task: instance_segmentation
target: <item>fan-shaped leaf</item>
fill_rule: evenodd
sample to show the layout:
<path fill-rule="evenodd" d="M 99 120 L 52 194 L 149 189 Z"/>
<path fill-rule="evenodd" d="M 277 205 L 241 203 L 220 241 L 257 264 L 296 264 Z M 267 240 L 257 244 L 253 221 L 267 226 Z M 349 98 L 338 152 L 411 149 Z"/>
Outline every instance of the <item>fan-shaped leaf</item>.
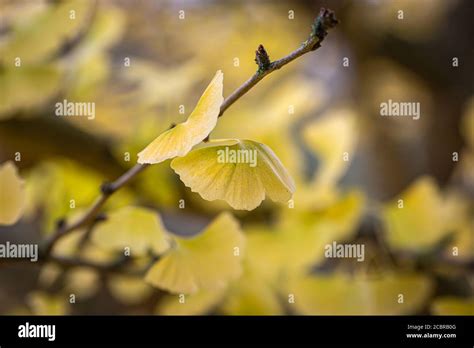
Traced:
<path fill-rule="evenodd" d="M 132 253 L 138 255 L 146 254 L 150 249 L 160 255 L 169 248 L 169 238 L 165 235 L 166 231 L 158 214 L 148 209 L 137 207 L 126 207 L 109 214 L 107 220 L 97 226 L 92 236 L 94 242 L 105 250 L 111 249 L 123 251 L 124 247 L 129 247 Z"/>
<path fill-rule="evenodd" d="M 290 200 L 295 189 L 293 180 L 272 150 L 263 144 L 247 140 L 228 139 L 211 141 L 202 147 L 191 151 L 186 157 L 173 159 L 171 166 L 180 177 L 186 186 L 190 187 L 192 191 L 200 194 L 204 199 L 212 201 L 218 199 L 224 200 L 235 209 L 253 210 L 265 199 L 266 194 L 274 201 L 285 202 Z"/>
<path fill-rule="evenodd" d="M 146 281 L 155 286 L 176 293 L 190 294 L 202 290 L 223 288 L 229 281 L 238 277 L 241 272 L 241 257 L 244 245 L 244 239 L 237 222 L 229 213 L 222 213 L 200 234 L 191 238 L 175 238 L 176 245 L 174 249 L 170 249 L 166 255 L 155 263 L 146 275 Z"/>

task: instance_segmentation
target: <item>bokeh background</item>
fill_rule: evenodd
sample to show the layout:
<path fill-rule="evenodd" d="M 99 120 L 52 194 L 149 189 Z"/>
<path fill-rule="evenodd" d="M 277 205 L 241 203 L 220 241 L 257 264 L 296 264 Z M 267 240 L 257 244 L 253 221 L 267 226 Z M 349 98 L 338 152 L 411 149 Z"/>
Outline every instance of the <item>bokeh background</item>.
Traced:
<path fill-rule="evenodd" d="M 11 226 L 0 226 L 0 242 L 37 243 L 53 231 L 57 220 L 77 215 L 95 200 L 102 182 L 113 180 L 136 163 L 136 154 L 170 125 L 184 121 L 217 69 L 224 72 L 224 96 L 228 95 L 256 71 L 255 50 L 262 43 L 272 59 L 278 59 L 298 47 L 309 35 L 311 24 L 322 6 L 334 10 L 340 22 L 319 48 L 267 77 L 225 113 L 210 138 L 234 137 L 261 141 L 272 148 L 296 181 L 295 199 L 286 206 L 268 201 L 252 212 L 233 211 L 225 202 L 207 202 L 184 186 L 166 162 L 148 169 L 107 203 L 105 213 L 127 205 L 146 206 L 159 212 L 167 229 L 179 235 L 195 235 L 222 211 L 230 211 L 238 221 L 246 242 L 240 277 L 222 280 L 223 286 L 187 296 L 184 305 L 178 295 L 148 285 L 141 277 L 110 274 L 79 267 L 63 270 L 52 264 L 14 264 L 0 261 L 0 314 L 71 314 L 473 314 L 473 199 L 474 195 L 473 2 L 468 0 L 274 1 L 112 1 L 82 1 L 0 0 L 0 164 L 13 159 L 25 183 L 27 198 L 23 219 Z M 390 100 L 420 102 L 421 118 L 380 116 L 380 103 Z M 334 242 L 364 244 L 365 260 L 325 258 L 323 246 Z M 64 100 L 95 103 L 96 118 L 54 116 L 55 103 Z M 102 252 L 89 252 L 82 256 L 101 261 Z M 77 303 L 68 303 L 73 292 Z"/>

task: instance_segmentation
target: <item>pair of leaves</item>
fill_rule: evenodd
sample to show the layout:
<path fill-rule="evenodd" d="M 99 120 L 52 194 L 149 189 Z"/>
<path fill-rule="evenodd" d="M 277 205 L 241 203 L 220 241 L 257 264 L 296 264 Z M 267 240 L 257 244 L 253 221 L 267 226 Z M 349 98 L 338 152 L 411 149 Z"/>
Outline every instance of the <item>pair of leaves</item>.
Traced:
<path fill-rule="evenodd" d="M 241 268 L 240 255 L 243 251 L 244 239 L 236 220 L 229 213 L 222 213 L 199 235 L 188 238 L 172 235 L 166 231 L 157 213 L 144 208 L 132 207 L 126 207 L 110 215 L 108 220 L 98 225 L 93 235 L 93 241 L 102 248 L 108 250 L 123 251 L 124 247 L 129 247 L 132 256 L 144 256 L 150 251 L 161 256 L 159 260 L 153 264 L 144 278 L 149 284 L 169 291 L 173 293 L 194 293 L 202 289 L 215 289 L 222 288 L 227 282 L 236 278 L 241 274 Z"/>
<path fill-rule="evenodd" d="M 203 141 L 215 127 L 222 103 L 223 75 L 219 70 L 201 97 L 195 109 L 186 121 L 163 133 L 142 151 L 138 155 L 138 163 L 159 163 L 171 158 L 175 158 L 170 165 L 180 177 L 184 184 L 200 194 L 205 200 L 214 200 L 219 199 L 227 201 L 234 209 L 253 210 L 264 200 L 266 194 L 274 201 L 286 202 L 291 198 L 294 191 L 294 182 L 278 158 L 271 149 L 264 145 L 250 140 L 229 139 L 212 141 L 192 151 L 193 147 Z M 235 156 L 240 155 L 247 159 L 230 159 L 218 160 L 221 152 L 231 153 Z M 253 157 L 255 161 L 249 161 Z"/>

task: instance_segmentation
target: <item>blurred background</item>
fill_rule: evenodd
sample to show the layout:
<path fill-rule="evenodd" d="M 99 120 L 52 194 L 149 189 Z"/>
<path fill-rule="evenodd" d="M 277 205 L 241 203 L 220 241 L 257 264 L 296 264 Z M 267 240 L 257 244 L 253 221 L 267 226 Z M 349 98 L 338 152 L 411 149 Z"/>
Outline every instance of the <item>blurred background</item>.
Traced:
<path fill-rule="evenodd" d="M 113 180 L 136 163 L 136 154 L 161 132 L 186 119 L 217 69 L 224 71 L 224 98 L 255 72 L 255 49 L 262 43 L 273 61 L 293 51 L 307 38 L 321 6 L 334 10 L 341 23 L 329 33 L 321 47 L 268 76 L 227 111 L 209 137 L 253 139 L 271 147 L 296 181 L 296 194 L 288 206 L 267 201 L 252 212 L 233 211 L 225 202 L 207 202 L 184 186 L 167 162 L 149 168 L 108 202 L 106 212 L 132 204 L 157 209 L 168 229 L 179 235 L 194 235 L 203 229 L 219 212 L 230 211 L 238 220 L 247 241 L 241 277 L 227 281 L 222 289 L 202 291 L 189 296 L 188 306 L 181 306 L 177 295 L 149 286 L 141 278 L 107 274 L 79 267 L 60 271 L 53 265 L 0 263 L 0 314 L 81 314 L 473 314 L 474 192 L 473 3 L 467 0 L 267 1 L 188 1 L 122 0 L 82 1 L 0 0 L 0 164 L 13 160 L 25 182 L 26 206 L 22 219 L 12 226 L 0 226 L 0 242 L 37 243 L 53 231 L 57 220 L 73 216 L 93 203 L 103 182 Z M 365 245 L 365 260 L 331 259 L 324 256 L 325 245 L 335 242 Z M 380 104 L 389 100 L 420 103 L 421 118 L 380 116 Z M 95 118 L 55 116 L 55 104 L 64 100 L 95 103 Z M 68 301 L 70 293 L 76 294 L 76 304 Z"/>

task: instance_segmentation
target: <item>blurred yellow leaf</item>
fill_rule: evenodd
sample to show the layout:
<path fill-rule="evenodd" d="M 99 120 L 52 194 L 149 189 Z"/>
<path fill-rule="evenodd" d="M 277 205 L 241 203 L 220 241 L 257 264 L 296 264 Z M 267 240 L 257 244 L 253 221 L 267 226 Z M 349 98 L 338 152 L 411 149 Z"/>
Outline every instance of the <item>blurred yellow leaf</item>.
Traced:
<path fill-rule="evenodd" d="M 321 210 L 307 211 L 301 211 L 289 209 L 284 211 L 278 228 L 282 231 L 282 239 L 286 248 L 281 254 L 285 258 L 282 263 L 289 272 L 296 270 L 302 270 L 308 267 L 324 260 L 324 254 L 325 246 L 335 241 L 340 242 L 351 238 L 356 231 L 365 210 L 365 205 L 366 199 L 363 193 L 357 190 L 353 190 L 345 194 L 333 204 Z"/>
<path fill-rule="evenodd" d="M 27 302 L 29 307 L 34 315 L 65 315 L 69 311 L 69 307 L 67 299 L 65 297 L 53 295 L 38 291 L 28 293 Z"/>
<path fill-rule="evenodd" d="M 98 189 L 106 179 L 96 172 L 75 162 L 61 159 L 62 160 L 46 161 L 35 167 L 28 173 L 26 183 L 27 200 L 26 215 L 33 215 L 39 210 L 43 219 L 44 227 L 44 231 L 51 231 L 54 227 L 57 219 L 77 215 L 77 212 L 87 208 L 95 200 L 98 195 Z M 130 192 L 125 188 L 114 194 L 114 199 L 109 201 L 106 205 L 106 208 L 120 207 L 130 204 L 131 200 Z"/>
<path fill-rule="evenodd" d="M 56 264 L 52 263 L 48 263 L 41 268 L 38 280 L 41 285 L 45 287 L 51 287 L 58 278 L 59 277 L 64 274 L 62 294 L 63 293 L 67 295 L 74 294 L 77 298 L 86 299 L 94 295 L 98 290 L 100 283 L 99 274 L 91 268 L 82 267 L 78 267 L 68 270 L 62 268 Z M 56 249 L 55 255 L 59 254 Z M 66 256 L 64 252 L 61 256 Z M 71 256 L 75 252 L 71 252 Z"/>
<path fill-rule="evenodd" d="M 93 1 L 72 0 L 68 0 L 46 7 L 39 11 L 27 21 L 19 21 L 0 48 L 0 58 L 3 63 L 7 65 L 14 64 L 14 59 L 17 57 L 21 58 L 22 64 L 38 63 L 52 56 L 66 41 L 75 37 L 88 23 L 88 17 L 91 13 L 93 6 Z"/>
<path fill-rule="evenodd" d="M 92 296 L 96 293 L 99 288 L 100 284 L 100 278 L 98 273 L 90 268 L 82 267 L 78 267 L 67 271 L 65 276 L 64 283 L 65 284 L 64 291 L 67 294 L 74 294 L 77 300 L 79 298 L 82 300 L 86 299 Z"/>
<path fill-rule="evenodd" d="M 176 246 L 168 251 L 164 256 L 153 265 L 146 275 L 145 280 L 154 286 L 167 290 L 173 293 L 181 293 L 188 294 L 195 293 L 201 290 L 209 290 L 222 288 L 230 281 L 241 275 L 241 258 L 244 246 L 244 237 L 236 220 L 228 213 L 222 213 L 199 235 L 189 238 L 174 237 Z"/>
<path fill-rule="evenodd" d="M 433 314 L 438 315 L 465 315 L 474 316 L 474 298 L 441 297 L 435 299 L 431 307 Z"/>
<path fill-rule="evenodd" d="M 223 99 L 223 73 L 219 70 L 214 77 L 202 95 L 198 103 L 186 122 L 178 124 L 177 126 L 163 133 L 138 154 L 138 163 L 148 163 L 155 164 L 177 156 L 185 156 L 191 149 L 191 148 L 205 139 L 216 125 L 218 116 Z"/>
<path fill-rule="evenodd" d="M 145 107 L 152 107 L 165 104 L 178 99 L 178 97 L 187 94 L 191 88 L 202 76 L 203 72 L 202 61 L 192 60 L 183 63 L 172 67 L 159 65 L 156 61 L 149 61 L 136 57 L 130 57 L 130 61 L 133 69 L 126 69 L 123 73 L 124 78 L 137 85 L 137 89 L 130 96 L 139 102 L 139 104 Z"/>
<path fill-rule="evenodd" d="M 166 231 L 160 218 L 157 212 L 144 208 L 131 206 L 122 208 L 109 214 L 106 221 L 99 224 L 92 235 L 92 241 L 105 250 L 110 250 L 123 251 L 126 247 L 130 248 L 131 254 L 136 255 L 143 255 L 150 251 L 152 251 L 159 255 L 165 252 L 170 247 L 169 239 L 166 235 Z"/>
<path fill-rule="evenodd" d="M 223 298 L 225 289 L 219 289 L 217 290 L 203 290 L 191 295 L 182 295 L 184 294 L 166 296 L 158 305 L 156 312 L 161 315 L 202 315 L 212 310 Z"/>
<path fill-rule="evenodd" d="M 384 205 L 382 213 L 386 227 L 387 239 L 391 246 L 395 248 L 410 249 L 417 251 L 421 251 L 432 247 L 451 231 L 453 220 L 457 216 L 457 211 L 455 202 L 456 198 L 446 199 L 433 179 L 425 176 L 418 179 L 413 183 L 398 197 L 391 202 Z"/>
<path fill-rule="evenodd" d="M 364 275 L 351 275 L 339 273 L 328 275 L 312 275 L 293 278 L 288 283 L 287 292 L 294 295 L 295 303 L 290 305 L 296 313 L 308 315 L 389 315 L 414 314 L 420 309 L 431 292 L 432 286 L 431 281 L 423 275 L 411 274 L 399 274 L 386 271 L 386 273 L 371 277 Z"/>
<path fill-rule="evenodd" d="M 453 240 L 450 244 L 446 249 L 445 254 L 449 257 L 454 259 L 458 258 L 466 260 L 474 259 L 474 218 L 471 218 L 471 220 L 466 221 L 455 234 Z"/>
<path fill-rule="evenodd" d="M 303 134 L 304 139 L 315 156 L 318 160 L 318 168 L 316 174 L 311 183 L 306 190 L 301 190 L 300 195 L 302 196 L 301 200 L 308 200 L 319 206 L 323 206 L 334 201 L 336 197 L 335 190 L 335 186 L 338 181 L 346 171 L 354 156 L 354 152 L 357 138 L 355 116 L 353 112 L 347 109 L 339 109 L 328 112 L 323 118 L 317 119 L 307 126 Z"/>
<path fill-rule="evenodd" d="M 59 69 L 52 65 L 45 65 L 41 66 L 29 66 L 3 69 L 0 73 L 0 88 L 1 92 L 0 105 L 0 119 L 8 117 L 14 112 L 18 110 L 23 110 L 38 107 L 58 92 L 61 81 L 61 73 Z"/>
<path fill-rule="evenodd" d="M 99 7 L 94 15 L 93 20 L 87 32 L 71 53 L 62 59 L 61 64 L 68 67 L 68 80 L 69 86 L 68 95 L 68 99 L 85 100 L 96 100 L 99 93 L 98 88 L 105 81 L 109 74 L 111 64 L 105 51 L 116 42 L 122 35 L 125 26 L 125 17 L 120 9 L 110 6 L 103 8 Z M 82 118 L 65 118 L 69 121 L 76 122 L 81 122 Z"/>
<path fill-rule="evenodd" d="M 190 187 L 192 191 L 200 194 L 204 199 L 212 201 L 218 199 L 224 200 L 235 209 L 253 210 L 264 200 L 266 194 L 274 201 L 286 203 L 292 196 L 295 189 L 293 180 L 272 150 L 265 145 L 248 140 L 228 139 L 230 140 L 218 140 L 210 141 L 201 147 L 190 152 L 187 156 L 175 159 L 170 163 L 172 167 L 186 186 Z"/>
<path fill-rule="evenodd" d="M 25 192 L 22 179 L 19 177 L 17 169 L 12 160 L 0 165 L 0 225 L 11 225 L 17 222 L 20 218 L 23 212 L 25 203 Z"/>
<path fill-rule="evenodd" d="M 152 293 L 153 288 L 140 278 L 124 275 L 115 275 L 110 277 L 109 278 L 107 283 L 110 291 L 112 295 L 122 303 L 129 305 L 136 304 L 140 302 Z"/>
<path fill-rule="evenodd" d="M 243 276 L 236 282 L 231 285 L 225 298 L 225 300 L 221 307 L 222 311 L 226 314 L 235 315 L 279 315 L 283 314 L 283 309 L 281 305 L 276 291 L 267 281 L 254 272 L 246 270 Z"/>

